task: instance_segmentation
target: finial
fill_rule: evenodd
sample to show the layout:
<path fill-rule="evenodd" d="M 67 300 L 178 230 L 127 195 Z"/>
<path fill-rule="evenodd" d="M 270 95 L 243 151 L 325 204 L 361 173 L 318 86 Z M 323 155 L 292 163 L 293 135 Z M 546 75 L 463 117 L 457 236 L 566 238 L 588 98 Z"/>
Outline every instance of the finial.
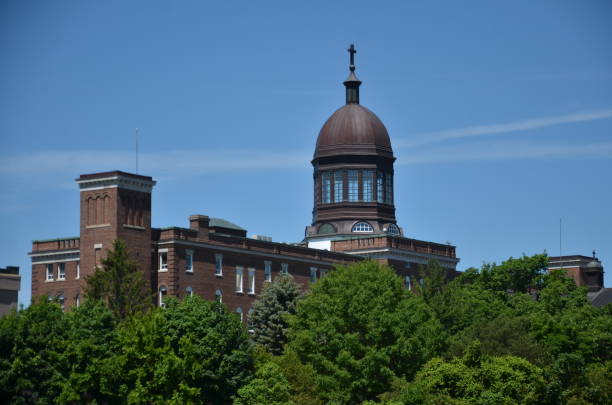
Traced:
<path fill-rule="evenodd" d="M 354 72 L 355 70 L 354 56 L 357 52 L 355 49 L 354 44 L 350 44 L 350 46 L 348 50 L 347 50 L 350 54 L 350 63 L 349 68 L 351 72 Z"/>
<path fill-rule="evenodd" d="M 594 249 L 592 253 L 593 255 L 594 260 L 596 257 L 596 252 Z"/>
<path fill-rule="evenodd" d="M 349 104 L 350 103 L 359 104 L 359 87 L 361 83 L 354 73 L 355 69 L 354 56 L 356 52 L 354 44 L 350 44 L 348 51 L 350 55 L 350 63 L 349 68 L 350 72 L 349 76 L 345 82 L 344 80 L 344 84 L 346 88 L 346 103 Z"/>

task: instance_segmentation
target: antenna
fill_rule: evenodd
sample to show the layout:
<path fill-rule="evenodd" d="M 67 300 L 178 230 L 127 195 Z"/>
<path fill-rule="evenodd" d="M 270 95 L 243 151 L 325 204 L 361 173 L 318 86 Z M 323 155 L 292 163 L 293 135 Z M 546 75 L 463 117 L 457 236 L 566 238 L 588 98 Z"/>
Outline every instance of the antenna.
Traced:
<path fill-rule="evenodd" d="M 135 174 L 138 174 L 138 138 L 139 130 L 137 127 L 135 130 Z"/>
<path fill-rule="evenodd" d="M 560 218 L 559 221 L 559 254 L 561 262 L 561 268 L 563 268 L 562 248 L 562 218 Z"/>

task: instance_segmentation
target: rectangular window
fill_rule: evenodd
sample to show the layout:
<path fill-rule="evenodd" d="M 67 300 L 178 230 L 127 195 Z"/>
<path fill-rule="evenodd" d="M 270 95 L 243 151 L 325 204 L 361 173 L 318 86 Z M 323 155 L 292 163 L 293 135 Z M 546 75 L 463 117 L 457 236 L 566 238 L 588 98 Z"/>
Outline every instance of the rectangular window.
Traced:
<path fill-rule="evenodd" d="M 167 271 L 168 267 L 168 255 L 167 250 L 164 251 L 160 250 L 159 253 L 159 271 Z"/>
<path fill-rule="evenodd" d="M 342 202 L 343 200 L 343 172 L 341 171 L 337 171 L 335 172 L 334 173 L 334 202 Z"/>
<path fill-rule="evenodd" d="M 288 267 L 288 263 L 281 263 L 281 274 L 285 274 L 285 275 L 289 274 Z"/>
<path fill-rule="evenodd" d="M 253 268 L 249 268 L 248 270 L 247 293 L 250 294 L 255 294 L 255 269 Z"/>
<path fill-rule="evenodd" d="M 384 176 L 383 172 L 379 171 L 378 173 L 377 171 L 377 179 L 376 183 L 377 187 L 377 202 L 382 203 L 384 202 L 383 198 L 384 196 L 384 192 L 383 194 L 384 189 L 383 180 L 384 180 Z"/>
<path fill-rule="evenodd" d="M 326 275 L 327 271 L 326 269 L 319 269 L 319 278 L 323 278 Z"/>
<path fill-rule="evenodd" d="M 77 262 L 76 269 L 76 279 L 80 279 L 80 262 Z"/>
<path fill-rule="evenodd" d="M 393 178 L 392 174 L 388 173 L 386 173 L 385 178 L 385 202 L 389 204 L 393 204 Z"/>
<path fill-rule="evenodd" d="M 373 201 L 373 170 L 365 170 L 362 172 L 363 178 L 362 182 L 363 184 L 363 201 L 368 202 Z"/>
<path fill-rule="evenodd" d="M 321 177 L 322 181 L 322 203 L 330 203 L 331 201 L 331 177 L 329 172 L 323 172 Z"/>
<path fill-rule="evenodd" d="M 236 292 L 241 293 L 243 292 L 243 268 L 238 266 L 236 268 Z"/>
<path fill-rule="evenodd" d="M 222 276 L 222 267 L 223 255 L 221 254 L 215 254 L 215 275 L 218 276 Z"/>
<path fill-rule="evenodd" d="M 310 283 L 315 283 L 317 279 L 317 268 L 315 267 L 311 267 L 310 270 Z"/>
<path fill-rule="evenodd" d="M 410 290 L 412 286 L 411 283 L 411 278 L 408 274 L 406 277 L 405 275 L 405 288 Z"/>
<path fill-rule="evenodd" d="M 65 263 L 59 263 L 58 266 L 58 280 L 65 280 L 66 278 L 65 267 Z"/>
<path fill-rule="evenodd" d="M 187 272 L 193 272 L 193 251 L 191 250 L 186 250 L 185 263 L 185 268 Z"/>
<path fill-rule="evenodd" d="M 358 171 L 356 170 L 348 170 L 348 200 L 352 202 L 358 201 L 359 197 L 358 192 L 359 192 Z"/>
<path fill-rule="evenodd" d="M 273 281 L 272 280 L 272 273 L 271 269 L 272 265 L 271 261 L 265 261 L 264 264 L 264 281 L 269 282 Z"/>
<path fill-rule="evenodd" d="M 47 264 L 46 267 L 46 280 L 49 281 L 53 281 L 54 279 L 53 268 L 53 264 Z"/>

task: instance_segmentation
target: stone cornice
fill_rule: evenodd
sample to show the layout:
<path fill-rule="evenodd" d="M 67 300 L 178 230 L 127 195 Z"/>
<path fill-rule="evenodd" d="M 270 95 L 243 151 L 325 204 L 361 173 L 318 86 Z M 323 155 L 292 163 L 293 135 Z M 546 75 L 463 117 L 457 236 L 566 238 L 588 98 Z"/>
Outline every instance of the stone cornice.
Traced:
<path fill-rule="evenodd" d="M 76 182 L 79 186 L 81 191 L 105 189 L 106 188 L 120 188 L 149 193 L 151 193 L 153 186 L 157 183 L 153 180 L 148 180 L 143 178 L 128 176 L 120 174 L 116 174 L 107 177 L 93 178 L 77 179 Z"/>

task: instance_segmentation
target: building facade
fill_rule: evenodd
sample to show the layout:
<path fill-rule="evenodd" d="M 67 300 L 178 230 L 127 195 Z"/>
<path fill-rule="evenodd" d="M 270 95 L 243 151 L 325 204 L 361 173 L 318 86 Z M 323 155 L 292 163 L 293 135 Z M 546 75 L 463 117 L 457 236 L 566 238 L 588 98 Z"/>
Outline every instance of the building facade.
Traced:
<path fill-rule="evenodd" d="M 19 267 L 15 266 L 8 266 L 5 268 L 0 268 L 0 316 L 9 314 L 12 310 L 17 308 L 18 300 L 18 293 L 20 289 L 20 284 L 21 278 L 19 274 Z"/>
<path fill-rule="evenodd" d="M 344 83 L 346 90 L 346 104 L 329 118 L 319 133 L 312 163 L 314 170 L 313 222 L 307 226 L 304 241 L 291 244 L 274 242 L 269 238 L 255 236 L 248 238 L 246 230 L 228 221 L 203 215 L 193 215 L 188 219 L 189 227 L 151 228 L 151 199 L 155 181 L 150 177 L 118 171 L 81 175 L 76 181 L 80 189 L 80 237 L 34 241 L 30 255 L 32 260 L 32 296 L 58 297 L 66 308 L 79 304 L 83 293 L 83 278 L 94 271 L 116 238 L 124 240 L 132 259 L 137 262 L 152 290 L 156 292 L 156 304 L 162 305 L 165 296 L 183 297 L 195 293 L 207 299 L 219 299 L 243 317 L 265 284 L 281 273 L 291 274 L 305 288 L 339 264 L 348 264 L 369 258 L 391 266 L 405 281 L 408 289 L 422 278 L 421 267 L 434 258 L 453 275 L 458 261 L 454 246 L 407 238 L 396 222 L 393 185 L 393 164 L 395 160 L 387 130 L 376 115 L 359 104 L 359 87 L 361 83 L 355 76 L 354 49 L 351 45 L 350 76 Z"/>

